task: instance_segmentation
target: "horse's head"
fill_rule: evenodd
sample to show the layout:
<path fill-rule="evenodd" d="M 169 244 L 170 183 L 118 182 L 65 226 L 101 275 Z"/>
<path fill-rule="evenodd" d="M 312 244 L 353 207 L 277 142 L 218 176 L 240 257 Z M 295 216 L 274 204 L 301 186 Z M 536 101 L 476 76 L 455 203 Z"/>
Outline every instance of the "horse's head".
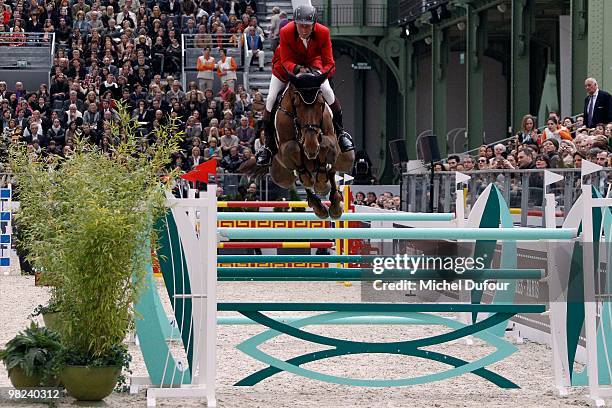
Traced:
<path fill-rule="evenodd" d="M 325 106 L 325 102 L 320 90 L 320 86 L 325 80 L 325 74 L 315 74 L 307 73 L 296 76 L 289 73 L 289 80 L 292 85 L 292 102 L 295 112 L 298 143 L 302 144 L 306 157 L 310 160 L 314 160 L 318 155 L 320 148 L 320 142 L 322 138 L 322 131 L 323 117 Z"/>

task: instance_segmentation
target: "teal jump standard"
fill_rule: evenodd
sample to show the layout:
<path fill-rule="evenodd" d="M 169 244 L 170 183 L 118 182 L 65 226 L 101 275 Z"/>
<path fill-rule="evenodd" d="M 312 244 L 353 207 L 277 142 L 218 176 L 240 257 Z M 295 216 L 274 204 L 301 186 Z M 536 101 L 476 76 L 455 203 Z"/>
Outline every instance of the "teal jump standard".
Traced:
<path fill-rule="evenodd" d="M 572 239 L 577 237 L 577 229 L 573 228 L 544 229 L 540 228 L 332 228 L 326 229 L 300 228 L 218 228 L 219 235 L 231 239 L 377 239 L 401 239 L 424 240 L 507 240 L 512 241 L 553 240 L 557 239 L 564 240 Z"/>
<path fill-rule="evenodd" d="M 311 212 L 218 212 L 217 219 L 223 221 L 229 220 L 236 221 L 315 221 L 323 220 L 330 221 L 431 221 L 450 221 L 454 219 L 453 214 L 447 213 L 403 213 L 399 212 L 391 213 L 344 213 L 339 220 L 321 219 Z"/>
<path fill-rule="evenodd" d="M 217 272 L 219 281 L 240 281 L 245 280 L 254 281 L 366 281 L 397 279 L 406 280 L 444 279 L 449 280 L 470 279 L 474 280 L 495 279 L 542 279 L 543 271 L 539 269 L 477 269 L 467 270 L 460 275 L 452 271 L 420 269 L 413 274 L 409 271 L 388 270 L 379 275 L 373 274 L 371 268 L 289 268 L 281 267 L 261 268 L 219 267 Z"/>

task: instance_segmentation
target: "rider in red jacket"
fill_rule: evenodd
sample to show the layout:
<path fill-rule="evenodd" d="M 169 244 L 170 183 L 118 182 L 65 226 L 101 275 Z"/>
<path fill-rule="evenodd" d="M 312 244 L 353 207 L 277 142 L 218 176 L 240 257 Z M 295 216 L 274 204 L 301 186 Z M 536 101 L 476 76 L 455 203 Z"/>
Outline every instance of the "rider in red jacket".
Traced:
<path fill-rule="evenodd" d="M 330 32 L 328 28 L 316 22 L 317 11 L 312 5 L 301 5 L 294 10 L 294 21 L 282 28 L 280 34 L 280 44 L 273 57 L 273 71 L 263 119 L 266 137 L 265 144 L 257 153 L 257 164 L 261 166 L 270 165 L 273 156 L 276 152 L 276 142 L 273 135 L 274 126 L 271 120 L 271 113 L 279 93 L 284 90 L 288 81 L 287 71 L 296 74 L 314 71 L 327 72 L 327 78 L 332 76 L 335 71 L 335 67 Z M 332 89 L 327 79 L 320 87 L 325 100 L 333 112 L 333 122 L 339 145 L 342 152 L 353 150 L 354 148 L 351 136 L 343 128 L 341 106 Z"/>

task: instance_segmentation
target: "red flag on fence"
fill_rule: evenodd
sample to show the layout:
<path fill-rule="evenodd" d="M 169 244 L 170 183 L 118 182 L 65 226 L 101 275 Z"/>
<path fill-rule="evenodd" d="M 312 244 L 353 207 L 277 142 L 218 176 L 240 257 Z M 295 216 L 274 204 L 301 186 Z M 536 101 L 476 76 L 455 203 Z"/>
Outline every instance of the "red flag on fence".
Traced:
<path fill-rule="evenodd" d="M 216 169 L 217 159 L 211 159 L 197 166 L 192 171 L 180 176 L 185 180 L 193 182 L 198 182 L 208 183 L 209 174 L 216 174 Z"/>

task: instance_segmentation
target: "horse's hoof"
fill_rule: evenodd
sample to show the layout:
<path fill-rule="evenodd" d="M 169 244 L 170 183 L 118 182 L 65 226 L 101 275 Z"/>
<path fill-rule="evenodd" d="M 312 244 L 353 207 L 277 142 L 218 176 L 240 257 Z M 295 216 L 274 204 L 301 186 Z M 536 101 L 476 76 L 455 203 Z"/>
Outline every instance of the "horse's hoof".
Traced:
<path fill-rule="evenodd" d="M 320 207 L 322 208 L 314 207 L 313 206 L 313 211 L 317 217 L 321 219 L 325 219 L 329 218 L 330 215 L 326 207 L 324 206 Z"/>
<path fill-rule="evenodd" d="M 313 209 L 313 211 L 318 218 L 325 219 L 329 217 L 329 213 L 327 208 L 322 202 L 315 194 L 308 194 L 307 201 L 308 206 Z"/>
<path fill-rule="evenodd" d="M 332 205 L 332 206 L 329 207 L 329 217 L 335 220 L 340 219 L 343 213 L 343 209 L 341 205 L 337 206 Z"/>

